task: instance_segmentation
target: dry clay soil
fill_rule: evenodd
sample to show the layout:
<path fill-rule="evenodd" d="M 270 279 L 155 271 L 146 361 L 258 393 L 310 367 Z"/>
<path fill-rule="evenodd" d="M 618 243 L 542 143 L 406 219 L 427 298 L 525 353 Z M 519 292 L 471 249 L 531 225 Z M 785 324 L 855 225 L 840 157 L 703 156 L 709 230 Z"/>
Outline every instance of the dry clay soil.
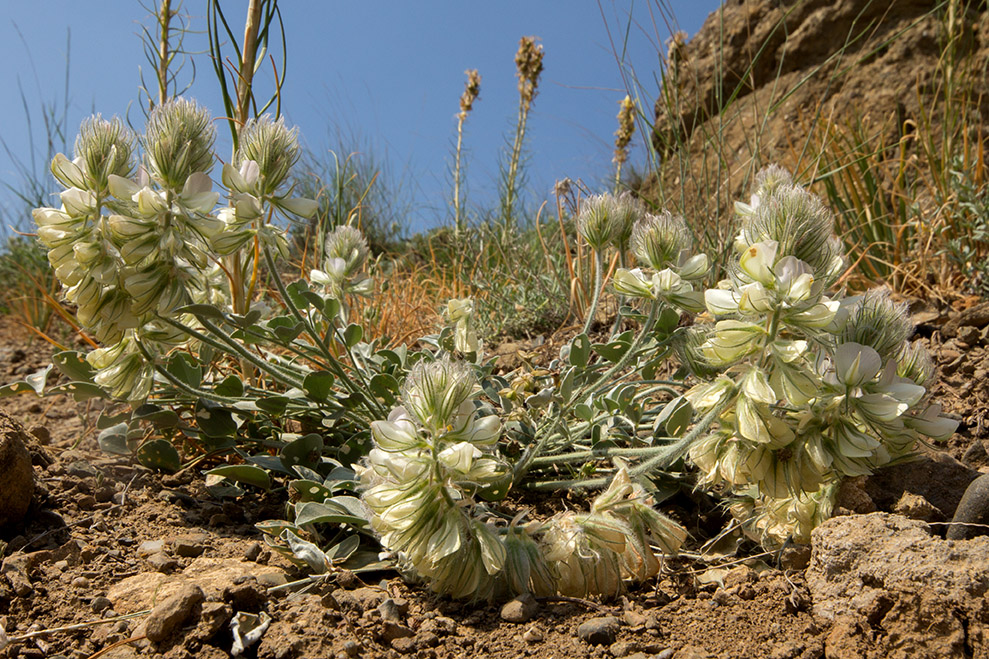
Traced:
<path fill-rule="evenodd" d="M 881 657 L 989 657 L 989 537 L 945 541 L 945 529 L 968 483 L 989 469 L 988 307 L 971 301 L 943 311 L 915 305 L 918 333 L 929 345 L 939 370 L 933 394 L 962 422 L 956 437 L 938 450 L 925 450 L 916 462 L 885 469 L 869 479 L 848 483 L 841 492 L 839 514 L 816 531 L 811 548 L 797 547 L 721 567 L 680 559 L 668 561 L 660 578 L 609 602 L 556 599 L 515 601 L 506 606 L 473 605 L 441 599 L 387 571 L 358 577 L 345 571 L 302 594 L 268 589 L 305 576 L 266 546 L 254 523 L 282 517 L 284 500 L 251 492 L 237 501 L 217 501 L 206 492 L 201 474 L 190 470 L 177 477 L 148 471 L 129 459 L 100 451 L 93 428 L 101 403 L 22 396 L 0 400 L 0 408 L 25 428 L 38 485 L 27 521 L 0 533 L 7 546 L 0 551 L 0 623 L 12 639 L 0 659 L 33 658 L 230 657 L 236 649 L 231 623 L 253 613 L 272 622 L 240 656 L 279 659 L 302 657 L 653 657 L 684 659 L 719 657 L 794 659 Z M 51 351 L 8 318 L 0 318 L 0 381 L 13 381 L 49 363 Z M 81 624 L 95 624 L 23 638 L 27 633 Z M 696 530 L 688 509 L 668 510 Z"/>

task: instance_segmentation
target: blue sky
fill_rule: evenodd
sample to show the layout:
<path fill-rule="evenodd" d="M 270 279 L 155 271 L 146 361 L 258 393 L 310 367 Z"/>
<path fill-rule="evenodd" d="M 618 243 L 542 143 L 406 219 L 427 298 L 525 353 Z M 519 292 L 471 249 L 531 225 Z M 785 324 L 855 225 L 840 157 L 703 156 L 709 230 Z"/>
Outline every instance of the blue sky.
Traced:
<path fill-rule="evenodd" d="M 545 49 L 544 72 L 529 124 L 528 200 L 534 204 L 546 196 L 555 181 L 568 176 L 600 189 L 610 170 L 618 103 L 626 92 L 622 74 L 637 76 L 644 106 L 649 109 L 658 91 L 659 52 L 673 25 L 693 36 L 719 1 L 516 0 L 454 2 L 450 0 L 384 1 L 283 0 L 280 6 L 288 38 L 288 67 L 282 105 L 287 121 L 299 127 L 305 146 L 329 158 L 328 149 L 369 151 L 385 168 L 382 176 L 408 203 L 407 225 L 414 231 L 434 226 L 447 218 L 455 118 L 467 68 L 477 68 L 482 75 L 481 95 L 465 127 L 465 157 L 468 170 L 469 202 L 480 207 L 496 199 L 498 163 L 518 105 L 513 57 L 521 35 L 537 35 Z M 126 115 L 139 128 L 143 122 L 138 103 L 139 65 L 148 70 L 139 36 L 141 25 L 152 25 L 138 0 L 7 2 L 0 26 L 0 89 L 0 135 L 15 158 L 36 171 L 44 171 L 43 106 L 63 112 L 66 58 L 69 62 L 68 104 L 69 152 L 80 121 L 91 113 Z M 4 224 L 26 225 L 22 207 L 7 186 L 20 190 L 23 177 L 9 155 L 0 149 L 0 201 Z M 221 115 L 216 83 L 207 55 L 193 55 L 197 78 L 187 94 Z M 191 29 L 205 33 L 206 1 L 185 1 Z M 226 0 L 223 5 L 236 34 L 242 33 L 245 2 Z M 636 135 L 632 163 L 643 166 L 647 159 L 641 132 Z M 185 47 L 193 52 L 206 50 L 206 34 L 190 34 Z M 262 93 L 271 89 L 267 66 L 258 84 Z M 24 107 L 32 114 L 29 127 Z"/>

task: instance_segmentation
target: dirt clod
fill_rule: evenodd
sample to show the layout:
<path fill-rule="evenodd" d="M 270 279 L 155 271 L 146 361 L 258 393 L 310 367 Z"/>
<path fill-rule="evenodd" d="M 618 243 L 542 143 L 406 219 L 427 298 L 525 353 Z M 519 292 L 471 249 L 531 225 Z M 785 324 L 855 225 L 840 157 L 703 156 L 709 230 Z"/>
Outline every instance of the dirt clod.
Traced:
<path fill-rule="evenodd" d="M 4 411 L 0 409 L 0 481 L 3 485 L 0 489 L 0 528 L 15 526 L 22 521 L 30 506 L 34 490 L 34 475 L 30 455 L 27 449 L 28 439 L 21 425 Z"/>

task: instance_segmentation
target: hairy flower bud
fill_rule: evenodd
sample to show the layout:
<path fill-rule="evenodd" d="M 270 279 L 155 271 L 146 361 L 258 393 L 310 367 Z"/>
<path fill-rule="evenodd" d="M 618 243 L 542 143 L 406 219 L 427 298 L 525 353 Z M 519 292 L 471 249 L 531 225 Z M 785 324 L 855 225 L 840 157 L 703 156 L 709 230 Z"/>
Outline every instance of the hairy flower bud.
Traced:
<path fill-rule="evenodd" d="M 877 288 L 867 292 L 858 303 L 850 308 L 847 321 L 839 336 L 840 343 L 855 343 L 871 347 L 879 354 L 883 362 L 898 355 L 914 330 L 905 304 L 897 304 L 890 299 L 890 291 L 885 288 Z"/>
<path fill-rule="evenodd" d="M 360 230 L 347 225 L 342 225 L 327 234 L 324 246 L 325 260 L 340 259 L 344 262 L 343 275 L 348 279 L 356 275 L 364 265 L 369 252 L 368 243 Z"/>
<path fill-rule="evenodd" d="M 633 253 L 641 264 L 649 266 L 658 271 L 678 264 L 682 253 L 691 248 L 692 240 L 690 232 L 683 218 L 665 211 L 658 215 L 647 215 L 636 223 L 632 231 L 631 242 Z"/>
<path fill-rule="evenodd" d="M 255 161 L 259 167 L 261 191 L 266 195 L 272 195 L 288 177 L 291 169 L 299 159 L 298 130 L 286 128 L 283 117 L 275 121 L 266 115 L 258 119 L 252 119 L 242 128 L 239 138 L 239 147 L 237 155 L 237 163 L 240 167 L 245 161 Z"/>
<path fill-rule="evenodd" d="M 641 201 L 627 191 L 615 197 L 613 216 L 614 232 L 612 238 L 613 243 L 621 252 L 629 248 L 633 229 L 635 225 L 646 213 L 645 207 Z"/>
<path fill-rule="evenodd" d="M 98 114 L 83 121 L 75 143 L 75 156 L 84 166 L 90 180 L 91 188 L 95 191 L 107 190 L 109 176 L 114 175 L 126 178 L 132 176 L 134 169 L 135 137 L 119 118 L 115 117 L 108 121 Z"/>
<path fill-rule="evenodd" d="M 477 385 L 475 377 L 470 366 L 466 363 L 446 359 L 432 362 L 419 361 L 412 369 L 404 385 L 402 395 L 406 408 L 417 421 L 434 434 L 441 434 L 454 424 L 462 405 L 470 399 Z"/>
<path fill-rule="evenodd" d="M 606 194 L 589 197 L 584 200 L 576 219 L 576 227 L 578 232 L 595 251 L 602 251 L 611 242 L 617 231 L 616 216 L 616 202 L 613 196 Z"/>
<path fill-rule="evenodd" d="M 792 255 L 812 268 L 814 276 L 830 284 L 837 279 L 843 265 L 841 242 L 833 234 L 834 221 L 832 214 L 816 196 L 812 195 L 800 186 L 789 182 L 789 176 L 777 168 L 764 172 L 755 203 L 744 216 L 740 240 L 742 248 L 758 243 L 777 242 L 776 260 Z"/>
<path fill-rule="evenodd" d="M 181 190 L 190 174 L 209 171 L 212 167 L 215 130 L 209 112 L 193 101 L 177 98 L 158 106 L 151 112 L 143 141 L 150 173 L 166 187 L 176 190 Z"/>

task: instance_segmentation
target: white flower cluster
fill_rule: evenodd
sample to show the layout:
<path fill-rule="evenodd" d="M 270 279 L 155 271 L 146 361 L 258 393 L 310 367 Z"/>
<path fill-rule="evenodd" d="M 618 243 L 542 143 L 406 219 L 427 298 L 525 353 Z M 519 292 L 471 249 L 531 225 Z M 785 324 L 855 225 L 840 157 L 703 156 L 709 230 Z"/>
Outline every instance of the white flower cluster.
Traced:
<path fill-rule="evenodd" d="M 161 320 L 176 318 L 178 309 L 192 303 L 224 304 L 223 274 L 213 254 L 229 254 L 242 248 L 253 235 L 280 247 L 285 240 L 261 215 L 266 202 L 302 214 L 314 209 L 312 202 L 278 196 L 276 190 L 287 175 L 287 165 L 297 159 L 296 135 L 281 124 L 264 119 L 249 123 L 242 131 L 241 169 L 224 166 L 224 181 L 231 189 L 234 206 L 214 213 L 220 194 L 213 190 L 209 172 L 212 168 L 215 131 L 209 112 L 193 102 L 177 98 L 153 109 L 141 141 L 145 156 L 144 166 L 135 167 L 135 139 L 119 119 L 107 121 L 98 116 L 84 122 L 75 146 L 75 159 L 57 154 L 50 168 L 65 190 L 60 194 L 61 208 L 38 208 L 33 212 L 38 231 L 68 301 L 76 305 L 78 319 L 105 347 L 90 354 L 88 360 L 99 371 L 95 380 L 117 398 L 140 400 L 147 396 L 152 382 L 151 371 L 139 347 L 159 351 L 183 342 L 186 337 Z M 256 152 L 266 157 L 260 163 L 247 156 Z M 274 160 L 279 166 L 272 171 L 265 169 Z"/>
<path fill-rule="evenodd" d="M 927 404 L 925 384 L 932 369 L 922 346 L 907 343 L 911 328 L 904 309 L 880 289 L 838 303 L 823 293 L 840 275 L 842 263 L 830 216 L 817 199 L 792 182 L 784 171 L 774 168 L 761 175 L 761 185 L 751 205 L 740 205 L 744 226 L 736 244 L 738 255 L 729 278 L 704 294 L 707 310 L 719 319 L 699 346 L 682 354 L 723 370 L 723 374 L 688 391 L 687 398 L 698 412 L 723 407 L 716 429 L 691 447 L 690 457 L 701 471 L 701 484 L 710 487 L 724 482 L 734 492 L 753 498 L 764 534 L 778 538 L 786 527 L 797 538 L 806 539 L 811 520 L 831 511 L 818 492 L 832 493 L 830 486 L 842 477 L 864 475 L 912 451 L 921 437 L 944 438 L 953 432 L 958 423 L 940 416 L 940 406 Z"/>
<path fill-rule="evenodd" d="M 497 416 L 480 416 L 473 401 L 478 387 L 468 364 L 443 360 L 415 365 L 403 389 L 403 406 L 392 411 L 388 420 L 371 423 L 375 446 L 360 473 L 363 500 L 370 511 L 371 522 L 386 548 L 397 553 L 438 592 L 461 598 L 486 599 L 525 592 L 582 596 L 587 594 L 614 595 L 621 591 L 623 578 L 641 580 L 659 573 L 659 561 L 653 547 L 673 553 L 687 537 L 684 529 L 652 508 L 653 500 L 621 468 L 608 489 L 594 501 L 589 514 L 562 513 L 548 520 L 522 526 L 503 522 L 476 499 L 494 500 L 503 497 L 510 484 L 510 466 L 494 449 L 502 428 Z"/>
<path fill-rule="evenodd" d="M 615 273 L 612 285 L 616 293 L 627 296 L 663 301 L 671 306 L 691 312 L 703 311 L 703 293 L 693 287 L 707 274 L 709 263 L 707 256 L 703 254 L 692 255 L 692 238 L 683 218 L 664 212 L 658 215 L 644 214 L 634 224 L 631 234 L 632 251 L 642 267 L 631 269 L 619 268 Z"/>

